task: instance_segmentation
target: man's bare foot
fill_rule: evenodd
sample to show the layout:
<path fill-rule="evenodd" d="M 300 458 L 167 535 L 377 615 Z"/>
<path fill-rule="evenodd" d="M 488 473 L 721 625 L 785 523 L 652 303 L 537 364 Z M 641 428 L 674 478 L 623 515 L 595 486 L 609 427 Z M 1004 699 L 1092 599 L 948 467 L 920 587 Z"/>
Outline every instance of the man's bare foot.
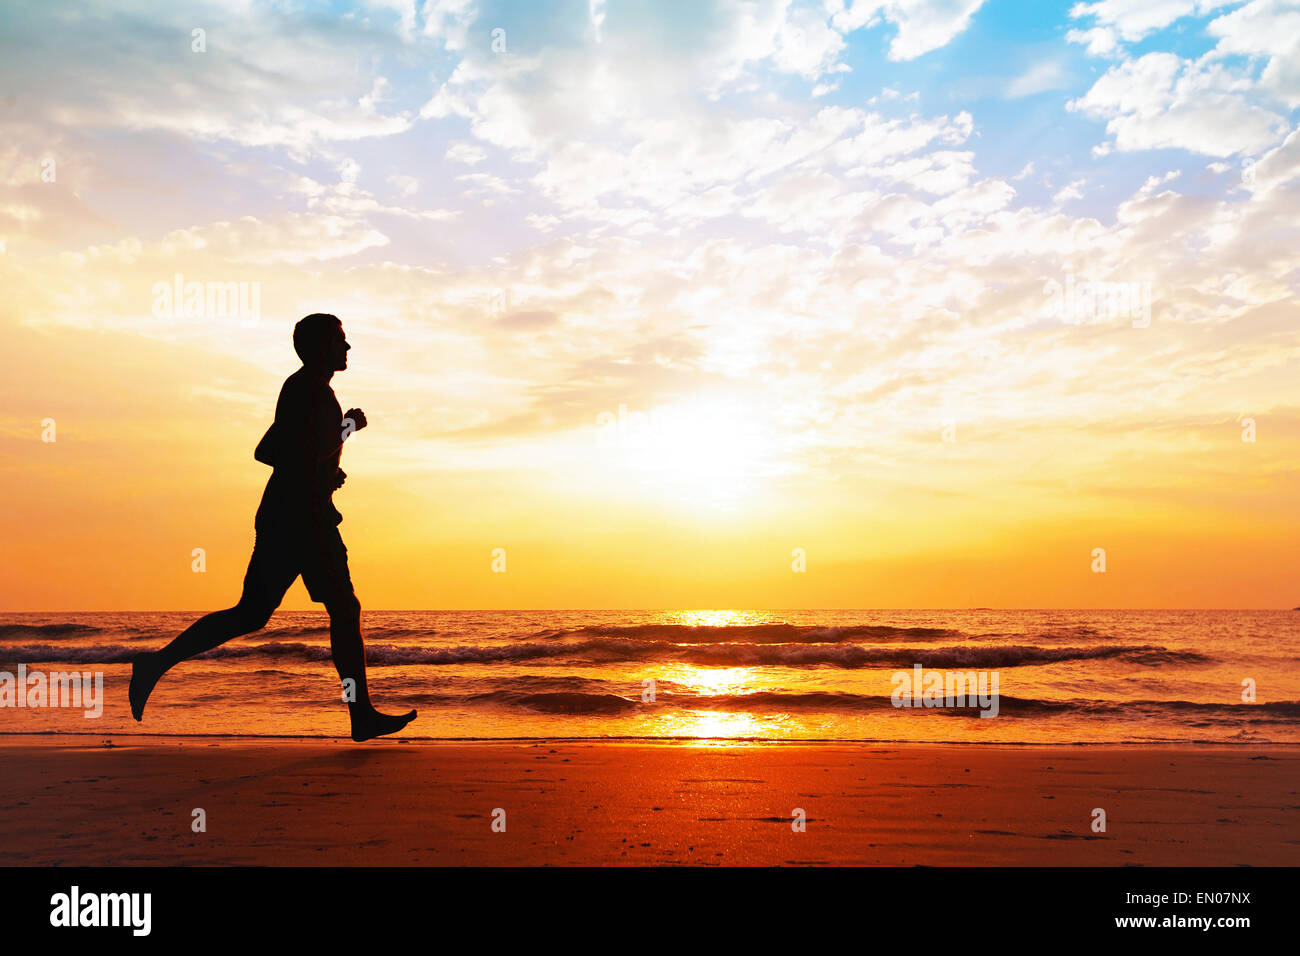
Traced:
<path fill-rule="evenodd" d="M 373 710 L 366 714 L 352 716 L 351 735 L 353 741 L 359 742 L 394 733 L 402 729 L 417 716 L 416 709 L 402 715 L 390 715 Z"/>
<path fill-rule="evenodd" d="M 132 714 L 136 721 L 141 722 L 145 706 L 153 689 L 163 673 L 156 661 L 157 655 L 151 651 L 137 656 L 132 663 L 132 673 L 128 694 Z"/>

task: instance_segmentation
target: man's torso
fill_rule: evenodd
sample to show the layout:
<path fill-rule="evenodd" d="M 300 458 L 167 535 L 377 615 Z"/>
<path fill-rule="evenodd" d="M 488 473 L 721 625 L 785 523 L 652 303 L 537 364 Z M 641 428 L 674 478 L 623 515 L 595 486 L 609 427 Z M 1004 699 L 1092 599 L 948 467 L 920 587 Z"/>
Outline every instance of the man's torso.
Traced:
<path fill-rule="evenodd" d="M 340 458 L 342 435 L 342 410 L 328 382 L 311 377 L 305 369 L 300 369 L 285 381 L 278 398 L 275 417 L 276 443 L 276 461 L 258 510 L 255 525 L 260 534 L 281 532 L 295 535 L 338 525 L 342 517 L 332 504 L 332 492 Z"/>

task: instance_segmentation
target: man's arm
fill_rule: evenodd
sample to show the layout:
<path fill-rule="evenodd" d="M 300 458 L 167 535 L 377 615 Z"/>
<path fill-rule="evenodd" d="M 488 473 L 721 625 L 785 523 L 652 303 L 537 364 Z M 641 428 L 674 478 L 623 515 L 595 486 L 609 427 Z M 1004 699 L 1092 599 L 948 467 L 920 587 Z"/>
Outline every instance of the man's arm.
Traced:
<path fill-rule="evenodd" d="M 367 426 L 366 417 L 360 409 L 349 409 L 346 416 L 340 416 L 337 403 L 328 388 L 314 386 L 309 382 L 295 381 L 287 384 L 277 408 L 277 421 L 286 425 L 282 430 L 293 437 L 288 467 L 303 477 L 314 511 L 326 518 L 325 505 L 333 491 L 342 485 L 344 476 L 339 466 L 342 445 L 353 432 Z"/>
<path fill-rule="evenodd" d="M 259 462 L 275 468 L 278 458 L 278 446 L 279 438 L 274 421 L 259 442 L 254 452 L 254 458 Z"/>
<path fill-rule="evenodd" d="M 341 431 L 341 440 L 339 448 L 335 453 L 336 459 L 341 456 L 341 446 L 352 433 L 367 426 L 367 421 L 364 413 L 358 408 L 353 408 L 346 413 L 343 419 Z M 335 472 L 332 488 L 336 490 L 343 485 L 347 476 L 340 466 Z"/>
<path fill-rule="evenodd" d="M 277 465 L 287 471 L 307 477 L 314 476 L 324 485 L 324 479 L 333 479 L 347 427 L 345 422 L 335 420 L 336 413 L 317 391 L 304 382 L 290 379 L 282 390 L 277 403 L 274 441 Z"/>

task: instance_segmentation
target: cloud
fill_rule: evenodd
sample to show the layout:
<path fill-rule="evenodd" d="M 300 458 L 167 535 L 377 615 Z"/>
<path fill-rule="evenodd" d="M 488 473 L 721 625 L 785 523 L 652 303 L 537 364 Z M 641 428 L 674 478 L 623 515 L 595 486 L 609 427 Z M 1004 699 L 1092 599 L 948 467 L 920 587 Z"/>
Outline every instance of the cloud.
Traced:
<path fill-rule="evenodd" d="M 558 322 L 558 316 L 553 312 L 545 310 L 533 310 L 512 312 L 499 319 L 497 324 L 503 328 L 522 331 L 533 331 L 553 326 Z"/>
<path fill-rule="evenodd" d="M 274 7 L 206 3 L 179 9 L 127 1 L 112 7 L 84 6 L 65 16 L 55 5 L 8 6 L 0 15 L 0 26 L 6 37 L 6 73 L 32 78 L 20 85 L 16 118 L 68 130 L 163 131 L 185 137 L 255 146 L 287 147 L 300 157 L 319 152 L 330 144 L 398 134 L 410 128 L 415 116 L 409 110 L 384 111 L 380 106 L 388 80 L 374 75 L 373 59 L 397 43 L 384 29 L 355 30 L 346 36 L 327 19 L 293 18 Z M 192 30 L 205 23 L 205 51 L 192 50 Z M 44 56 L 50 36 L 59 37 L 59 56 Z"/>
<path fill-rule="evenodd" d="M 1300 5 L 1292 0 L 1255 0 L 1242 7 L 1212 21 L 1207 28 L 1208 33 L 1219 38 L 1214 51 L 1214 56 L 1244 55 L 1250 57 L 1268 57 L 1259 79 L 1259 87 L 1292 109 L 1300 105 Z"/>
<path fill-rule="evenodd" d="M 1006 95 L 1010 98 L 1019 98 L 1046 91 L 1066 88 L 1069 84 L 1069 79 L 1060 63 L 1052 59 L 1035 64 L 1024 73 L 1017 77 L 1008 85 Z"/>
<path fill-rule="evenodd" d="M 676 28 L 648 30 L 644 22 L 621 11 L 609 11 L 596 44 L 587 30 L 574 28 L 533 44 L 526 55 L 506 57 L 471 49 L 421 110 L 428 119 L 458 117 L 467 122 L 478 144 L 489 145 L 528 172 L 532 190 L 552 206 L 532 216 L 554 214 L 634 235 L 733 216 L 760 217 L 777 231 L 824 229 L 853 217 L 853 198 L 867 195 L 858 184 L 844 185 L 844 177 L 910 182 L 914 188 L 939 192 L 960 189 L 970 181 L 969 160 L 942 150 L 930 157 L 925 150 L 964 142 L 972 128 L 970 115 L 889 117 L 860 109 L 776 101 L 752 89 L 758 68 L 810 78 L 841 69 L 834 61 L 843 43 L 813 6 L 763 2 L 739 8 L 729 4 L 707 5 L 701 34 L 683 36 Z M 791 210 L 787 201 L 821 172 L 821 184 L 839 183 L 834 193 L 821 192 L 827 211 Z M 480 162 L 486 149 L 457 141 L 447 158 Z M 503 180 L 485 176 L 457 180 L 483 187 Z M 735 105 L 720 111 L 715 103 L 724 88 Z M 509 188 L 520 188 L 525 180 L 514 178 Z"/>
<path fill-rule="evenodd" d="M 1204 24 L 1205 35 L 1215 39 L 1214 47 L 1196 59 L 1185 59 L 1172 52 L 1154 51 L 1132 60 L 1119 43 L 1142 41 L 1184 17 L 1204 17 L 1232 4 L 1224 0 L 1104 0 L 1077 4 L 1070 11 L 1071 18 L 1093 18 L 1097 25 L 1087 30 L 1070 30 L 1067 40 L 1088 44 L 1089 54 L 1121 58 L 1085 95 L 1072 101 L 1070 107 L 1106 121 L 1114 142 L 1093 149 L 1096 155 L 1105 155 L 1112 146 L 1120 151 L 1175 147 L 1218 157 L 1247 154 L 1272 146 L 1290 125 L 1285 114 L 1300 102 L 1300 7 L 1292 0 L 1250 0 Z"/>
<path fill-rule="evenodd" d="M 1089 55 L 1094 56 L 1109 56 L 1120 51 L 1119 39 L 1115 30 L 1107 27 L 1094 27 L 1086 30 L 1070 29 L 1066 35 L 1067 42 L 1085 44 Z"/>
<path fill-rule="evenodd" d="M 386 181 L 396 189 L 402 198 L 408 198 L 414 195 L 419 189 L 419 181 L 416 177 L 397 174 L 388 176 Z"/>
<path fill-rule="evenodd" d="M 161 239 L 157 250 L 165 258 L 181 260 L 201 252 L 204 258 L 231 264 L 254 264 L 258 265 L 295 264 L 352 256 L 367 249 L 387 245 L 390 240 L 384 234 L 360 222 L 338 216 L 285 213 L 263 219 L 249 216 L 171 232 Z M 124 256 L 135 247 L 118 245 L 117 253 Z"/>
<path fill-rule="evenodd" d="M 1052 197 L 1052 201 L 1056 204 L 1060 205 L 1072 200 L 1082 198 L 1084 194 L 1082 188 L 1085 184 L 1083 180 L 1076 180 L 1071 182 L 1061 189 Z"/>
<path fill-rule="evenodd" d="M 828 0 L 828 7 L 832 12 L 832 23 L 844 33 L 876 24 L 882 19 L 897 26 L 897 34 L 890 43 L 889 59 L 897 61 L 911 60 L 944 46 L 968 27 L 971 19 L 983 4 L 983 0 L 876 0 Z"/>
<path fill-rule="evenodd" d="M 1136 42 L 1186 16 L 1200 16 L 1240 0 L 1100 0 L 1092 3 L 1080 2 L 1070 7 L 1069 16 L 1073 19 L 1092 18 L 1099 27 L 1119 36 L 1126 42 Z M 1109 49 L 1110 40 L 1105 40 L 1103 53 Z"/>
<path fill-rule="evenodd" d="M 307 196 L 306 208 L 316 213 L 328 213 L 343 219 L 358 221 L 370 215 L 381 215 L 430 222 L 446 222 L 458 217 L 459 211 L 446 209 L 421 209 L 408 204 L 392 205 L 380 202 L 373 194 L 357 185 L 352 169 L 347 169 L 338 183 L 331 185 L 322 184 L 307 177 L 298 177 L 290 188 Z M 409 199 L 418 189 L 418 181 L 414 177 L 399 176 L 388 178 L 387 182 L 398 187 L 404 199 Z"/>
<path fill-rule="evenodd" d="M 1252 153 L 1276 142 L 1287 127 L 1285 117 L 1251 100 L 1249 77 L 1220 63 L 1187 61 L 1173 53 L 1153 52 L 1110 68 L 1085 95 L 1069 102 L 1068 108 L 1106 122 L 1106 131 L 1114 137 L 1115 148 L 1126 151 L 1175 147 L 1217 157 Z"/>
<path fill-rule="evenodd" d="M 1264 154 L 1256 161 L 1249 163 L 1243 170 L 1243 181 L 1251 191 L 1264 195 L 1283 185 L 1293 183 L 1300 175 L 1300 131 L 1292 130 L 1280 145 Z"/>
<path fill-rule="evenodd" d="M 376 7 L 356 42 L 369 51 L 454 49 L 438 69 L 322 82 L 325 99 L 411 121 L 380 144 L 309 133 L 326 109 L 286 74 L 284 100 L 298 105 L 273 142 L 253 147 L 204 136 L 179 142 L 166 133 L 67 131 L 67 190 L 32 181 L 31 161 L 43 155 L 40 129 L 18 122 L 0 161 L 0 238 L 19 253 L 0 256 L 7 316 L 45 329 L 92 325 L 283 365 L 291 319 L 319 309 L 341 313 L 360 352 L 349 382 L 389 403 L 402 461 L 463 460 L 496 442 L 516 457 L 623 404 L 646 411 L 706 394 L 750 396 L 778 457 L 797 469 L 825 460 L 905 459 L 898 449 L 928 449 L 930 424 L 951 413 L 988 434 L 1130 420 L 1134 401 L 1200 415 L 1240 403 L 1244 388 L 1261 407 L 1294 390 L 1288 357 L 1300 343 L 1291 277 L 1300 264 L 1297 133 L 1258 98 L 1257 76 L 1230 58 L 1191 61 L 1160 51 L 1115 63 L 1074 101 L 1069 119 L 1105 121 L 1116 151 L 1178 146 L 1217 156 L 1254 156 L 1253 180 L 1180 193 L 1169 165 L 1142 171 L 1141 187 L 1108 177 L 1103 163 L 1085 170 L 995 139 L 961 104 L 935 109 L 933 94 L 849 99 L 848 49 L 830 36 L 911 16 L 954 14 L 979 5 L 857 4 L 814 16 L 815 4 L 701 5 L 698 21 L 662 23 L 656 33 L 625 4 L 605 7 L 598 40 L 587 8 L 494 56 L 473 5 Z M 265 323 L 255 330 L 160 322 L 149 314 L 149 286 L 180 271 L 188 278 L 263 282 Z M 1152 323 L 1137 329 L 1129 316 L 1070 324 L 1044 316 L 1045 282 L 1150 283 Z M 107 170 L 103 142 L 142 144 L 134 175 L 158 194 L 151 214 L 100 222 L 108 242 L 55 235 L 36 245 L 33 231 L 73 223 L 75 202 L 110 210 L 124 178 Z M 241 130 L 272 79 L 236 95 L 222 124 Z M 1046 59 L 1017 79 L 1022 94 L 1053 80 Z M 1261 44 L 1245 26 L 1225 25 L 1220 43 Z M 1068 184 L 1042 199 L 1034 170 Z M 189 78 L 185 60 L 154 77 Z M 1089 215 L 1069 215 L 1084 186 Z M 1087 451 L 1104 464 L 1109 438 Z"/>
<path fill-rule="evenodd" d="M 446 158 L 450 161 L 466 165 L 472 166 L 482 162 L 486 155 L 485 149 L 472 143 L 461 141 L 451 144 L 446 153 Z"/>

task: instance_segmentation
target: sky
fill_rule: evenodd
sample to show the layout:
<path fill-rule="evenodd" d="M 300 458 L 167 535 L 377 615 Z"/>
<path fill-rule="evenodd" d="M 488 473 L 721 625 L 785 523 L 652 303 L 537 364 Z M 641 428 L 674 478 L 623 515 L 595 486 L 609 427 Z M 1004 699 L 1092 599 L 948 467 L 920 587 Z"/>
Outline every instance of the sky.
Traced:
<path fill-rule="evenodd" d="M 1275 0 L 1103 0 L 1087 3 L 956 0 L 581 0 L 577 2 L 123 3 L 0 6 L 0 496 L 0 610 L 204 610 L 234 604 L 253 541 L 252 517 L 268 472 L 251 457 L 295 360 L 292 323 L 314 310 L 338 314 L 354 349 L 334 391 L 370 421 L 344 448 L 347 483 L 335 496 L 359 598 L 368 608 L 1287 607 L 1300 604 L 1300 403 L 1296 399 L 1300 264 L 1300 3 Z M 311 606 L 299 582 L 285 607 Z"/>

